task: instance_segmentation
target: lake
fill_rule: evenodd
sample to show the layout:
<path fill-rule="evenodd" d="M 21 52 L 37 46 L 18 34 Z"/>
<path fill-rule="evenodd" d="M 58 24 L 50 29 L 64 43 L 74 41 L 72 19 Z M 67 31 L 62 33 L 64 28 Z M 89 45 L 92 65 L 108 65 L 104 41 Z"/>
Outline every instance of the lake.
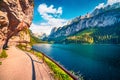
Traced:
<path fill-rule="evenodd" d="M 75 71 L 73 72 L 79 73 L 83 76 L 85 80 L 120 80 L 120 45 L 109 45 L 99 44 L 89 45 L 71 44 L 36 44 L 38 45 L 34 45 L 33 48 L 38 50 L 42 52 L 50 57 L 61 64 L 62 65 L 68 70 L 71 71 Z"/>

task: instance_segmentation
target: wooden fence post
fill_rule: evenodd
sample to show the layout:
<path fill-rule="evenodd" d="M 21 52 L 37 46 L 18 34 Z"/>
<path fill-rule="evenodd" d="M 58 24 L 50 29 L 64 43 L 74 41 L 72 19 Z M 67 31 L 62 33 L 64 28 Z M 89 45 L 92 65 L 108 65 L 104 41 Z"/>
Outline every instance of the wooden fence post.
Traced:
<path fill-rule="evenodd" d="M 26 44 L 25 50 L 27 50 L 27 42 L 25 42 Z"/>
<path fill-rule="evenodd" d="M 34 51 L 33 49 L 33 53 L 34 55 Z"/>
<path fill-rule="evenodd" d="M 42 54 L 42 59 L 44 64 L 45 59 L 44 58 L 44 54 Z"/>

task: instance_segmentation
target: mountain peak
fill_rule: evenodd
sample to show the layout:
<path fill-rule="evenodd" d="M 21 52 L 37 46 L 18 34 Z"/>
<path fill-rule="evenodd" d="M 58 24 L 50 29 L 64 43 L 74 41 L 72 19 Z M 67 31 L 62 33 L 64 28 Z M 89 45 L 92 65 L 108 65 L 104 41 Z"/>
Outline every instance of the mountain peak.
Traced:
<path fill-rule="evenodd" d="M 57 29 L 58 28 L 53 28 L 50 35 L 49 34 L 49 38 L 53 38 L 66 37 L 76 33 L 80 31 L 81 30 L 88 28 L 101 27 L 105 27 L 114 25 L 118 23 L 120 23 L 120 10 L 119 12 L 120 8 L 120 3 L 114 3 L 113 5 L 109 5 L 103 8 L 97 9 L 97 8 L 91 13 L 89 14 L 88 12 L 85 16 L 81 16 L 74 18 L 76 19 L 71 20 L 69 24 L 64 26 Z"/>
<path fill-rule="evenodd" d="M 115 9 L 120 8 L 120 2 L 116 2 L 116 3 L 104 5 L 103 3 L 101 7 L 96 7 L 92 13 L 89 15 L 93 16 L 97 15 L 106 11 L 112 10 Z"/>

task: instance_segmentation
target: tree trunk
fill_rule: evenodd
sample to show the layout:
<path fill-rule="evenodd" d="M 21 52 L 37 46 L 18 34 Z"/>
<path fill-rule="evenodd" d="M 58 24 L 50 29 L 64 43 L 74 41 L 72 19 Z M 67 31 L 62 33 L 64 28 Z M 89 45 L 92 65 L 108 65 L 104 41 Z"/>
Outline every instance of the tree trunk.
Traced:
<path fill-rule="evenodd" d="M 8 46 L 9 39 L 17 32 L 13 32 L 11 31 L 7 33 L 7 40 L 6 38 L 5 42 L 3 46 L 3 49 L 6 49 Z"/>
<path fill-rule="evenodd" d="M 8 43 L 9 39 L 8 37 L 5 41 L 4 46 L 3 44 L 3 49 L 6 49 L 8 47 Z"/>

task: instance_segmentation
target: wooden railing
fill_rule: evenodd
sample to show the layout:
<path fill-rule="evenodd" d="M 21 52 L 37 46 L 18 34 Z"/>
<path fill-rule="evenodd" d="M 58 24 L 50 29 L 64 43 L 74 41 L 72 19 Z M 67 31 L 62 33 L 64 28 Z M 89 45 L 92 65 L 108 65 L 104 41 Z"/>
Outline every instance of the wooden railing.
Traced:
<path fill-rule="evenodd" d="M 44 57 L 48 58 L 50 60 L 54 63 L 66 73 L 74 80 L 78 80 L 78 78 L 71 73 L 62 66 L 59 64 L 54 60 L 48 56 L 46 55 L 42 52 L 32 48 L 32 50 L 34 50 L 41 53 L 43 56 L 43 63 L 44 61 Z"/>
<path fill-rule="evenodd" d="M 43 56 L 43 62 L 45 62 L 45 61 L 44 57 L 48 58 L 50 60 L 54 63 L 66 73 L 74 80 L 78 80 L 78 78 L 67 70 L 62 66 L 59 64 L 54 60 L 48 56 L 46 55 L 42 52 L 32 48 L 33 52 L 34 55 L 34 51 L 40 52 Z M 26 43 L 26 45 L 30 42 L 26 41 L 16 41 L 19 43 Z M 27 45 L 25 49 L 29 48 L 27 47 Z"/>

